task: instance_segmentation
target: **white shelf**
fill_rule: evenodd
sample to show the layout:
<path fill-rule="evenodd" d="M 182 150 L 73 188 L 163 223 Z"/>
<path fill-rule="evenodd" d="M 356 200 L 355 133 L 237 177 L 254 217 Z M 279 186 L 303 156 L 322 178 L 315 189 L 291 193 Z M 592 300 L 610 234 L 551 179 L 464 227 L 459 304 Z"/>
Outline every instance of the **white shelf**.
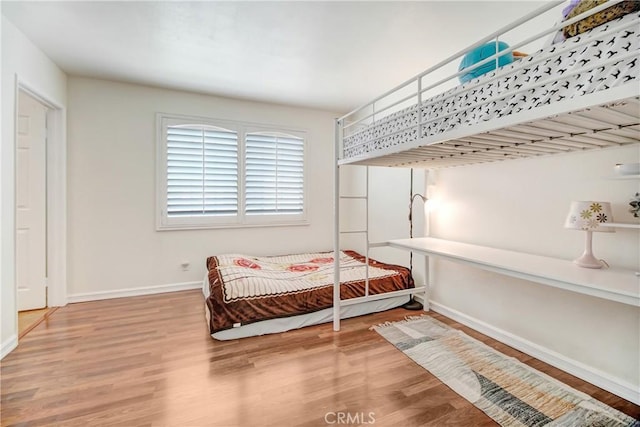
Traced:
<path fill-rule="evenodd" d="M 621 228 L 640 229 L 640 223 L 600 223 L 600 226 L 606 227 Z"/>
<path fill-rule="evenodd" d="M 555 287 L 635 306 L 640 306 L 640 279 L 634 271 L 615 268 L 591 269 L 578 267 L 571 261 L 457 242 L 433 238 L 395 239 L 386 243 L 390 246 L 473 266 L 486 270 Z"/>
<path fill-rule="evenodd" d="M 640 175 L 613 175 L 609 177 L 608 178 L 608 179 L 617 180 L 636 180 L 640 179 Z"/>

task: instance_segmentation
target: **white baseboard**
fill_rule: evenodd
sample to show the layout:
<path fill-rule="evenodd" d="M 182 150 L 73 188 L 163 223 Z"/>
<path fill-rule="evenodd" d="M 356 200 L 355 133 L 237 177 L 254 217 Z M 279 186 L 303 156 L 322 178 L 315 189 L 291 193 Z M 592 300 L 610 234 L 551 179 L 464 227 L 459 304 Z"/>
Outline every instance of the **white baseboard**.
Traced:
<path fill-rule="evenodd" d="M 148 295 L 171 292 L 198 289 L 202 288 L 202 281 L 195 281 L 193 282 L 187 282 L 146 287 L 133 288 L 108 291 L 104 291 L 85 293 L 71 294 L 67 296 L 68 303 L 72 303 L 92 301 L 108 299 L 127 297 Z"/>
<path fill-rule="evenodd" d="M 15 333 L 13 335 L 3 342 L 0 346 L 0 360 L 2 359 L 8 354 L 16 348 L 18 344 L 18 337 Z"/>
<path fill-rule="evenodd" d="M 640 388 L 622 379 L 616 377 L 577 361 L 511 333 L 498 328 L 434 301 L 430 301 L 430 309 L 501 342 L 588 382 L 640 406 Z"/>

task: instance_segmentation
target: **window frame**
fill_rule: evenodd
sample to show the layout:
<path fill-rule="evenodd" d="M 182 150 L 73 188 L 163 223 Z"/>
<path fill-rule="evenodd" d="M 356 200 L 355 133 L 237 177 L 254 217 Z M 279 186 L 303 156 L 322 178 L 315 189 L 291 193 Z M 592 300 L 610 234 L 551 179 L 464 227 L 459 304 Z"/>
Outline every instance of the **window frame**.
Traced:
<path fill-rule="evenodd" d="M 287 226 L 308 225 L 309 193 L 308 153 L 309 135 L 306 130 L 293 128 L 289 126 L 278 126 L 186 115 L 163 113 L 156 113 L 156 231 L 173 230 L 208 229 L 254 227 Z M 237 214 L 233 215 L 209 216 L 195 216 L 171 217 L 167 215 L 168 194 L 167 165 L 168 161 L 167 150 L 167 128 L 171 126 L 184 125 L 189 124 L 200 126 L 210 126 L 227 129 L 238 133 L 238 160 L 237 165 L 238 199 Z M 303 140 L 303 205 L 302 213 L 296 214 L 253 214 L 247 215 L 245 211 L 246 197 L 246 137 L 248 133 L 266 133 L 292 136 Z"/>

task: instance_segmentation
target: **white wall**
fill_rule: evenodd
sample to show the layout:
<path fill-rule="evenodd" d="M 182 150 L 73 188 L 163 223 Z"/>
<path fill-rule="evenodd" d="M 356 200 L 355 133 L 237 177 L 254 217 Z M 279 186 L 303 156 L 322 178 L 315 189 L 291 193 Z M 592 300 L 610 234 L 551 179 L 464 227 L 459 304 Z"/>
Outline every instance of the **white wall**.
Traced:
<path fill-rule="evenodd" d="M 16 77 L 43 96 L 62 107 L 66 105 L 66 76 L 49 58 L 9 21 L 2 16 L 2 79 L 1 84 L 2 112 L 1 177 L 1 196 L 2 202 L 0 215 L 1 219 L 0 233 L 1 249 L 0 289 L 1 301 L 0 305 L 1 311 L 0 315 L 1 323 L 0 331 L 1 355 L 11 350 L 17 342 L 17 316 L 15 270 L 14 232 L 15 226 L 14 165 L 15 149 L 14 126 L 16 98 Z"/>
<path fill-rule="evenodd" d="M 17 301 L 12 304 L 7 303 L 9 299 L 15 300 L 11 293 L 4 291 L 3 266 L 5 264 L 3 247 L 2 243 L 3 230 L 5 226 L 3 219 L 4 200 L 3 179 L 3 156 L 5 140 L 3 131 L 4 113 L 3 103 L 4 104 L 2 83 L 0 78 L 0 359 L 13 348 L 17 340 L 14 341 L 15 331 L 17 325 L 12 323 L 8 318 L 5 322 L 5 312 L 17 307 Z M 3 64 L 2 45 L 3 26 L 4 18 L 0 16 L 0 70 L 4 70 Z M 4 326 L 6 322 L 7 326 Z"/>
<path fill-rule="evenodd" d="M 103 293 L 197 281 L 202 281 L 207 256 L 225 252 L 236 252 L 260 255 L 272 255 L 303 251 L 332 250 L 333 198 L 333 121 L 337 114 L 320 111 L 251 102 L 93 79 L 70 77 L 68 85 L 68 255 L 69 259 L 68 292 L 71 301 L 94 298 Z M 155 116 L 156 112 L 173 113 L 299 128 L 308 130 L 308 168 L 309 226 L 269 227 L 174 231 L 155 231 L 155 165 L 156 127 Z M 180 264 L 184 261 L 191 262 L 191 270 L 183 273 Z"/>
<path fill-rule="evenodd" d="M 584 248 L 584 232 L 562 228 L 571 200 L 608 201 L 612 203 L 614 217 L 617 222 L 633 222 L 633 217 L 627 210 L 631 196 L 640 189 L 637 180 L 609 180 L 615 163 L 640 162 L 640 144 L 625 147 L 437 170 L 435 181 L 441 205 L 430 221 L 431 236 L 571 260 L 579 256 Z M 436 303 L 528 341 L 585 366 L 589 370 L 637 391 L 640 384 L 640 308 L 566 291 L 442 261 L 436 263 L 433 277 L 432 298 Z M 632 229 L 617 229 L 615 233 L 594 233 L 594 254 L 612 265 L 640 271 L 640 232 Z"/>
<path fill-rule="evenodd" d="M 369 167 L 369 215 L 368 219 L 369 239 L 372 244 L 389 240 L 409 237 L 409 220 L 408 220 L 412 169 L 406 168 Z M 355 230 L 364 230 L 366 226 L 366 218 L 365 201 L 358 199 L 342 199 L 340 209 L 340 229 L 344 231 Z M 366 166 L 341 166 L 341 196 L 362 196 L 366 194 Z M 405 251 L 386 247 L 371 249 L 370 256 L 377 260 L 409 267 L 409 253 Z M 425 213 L 423 201 L 415 200 L 413 206 L 413 229 L 415 238 L 424 234 Z M 341 234 L 341 248 L 352 249 L 364 254 L 365 248 L 365 236 L 361 234 Z M 418 286 L 425 283 L 425 265 L 423 257 L 415 256 L 413 264 L 413 275 Z M 413 193 L 425 194 L 425 171 L 416 168 L 413 172 Z"/>

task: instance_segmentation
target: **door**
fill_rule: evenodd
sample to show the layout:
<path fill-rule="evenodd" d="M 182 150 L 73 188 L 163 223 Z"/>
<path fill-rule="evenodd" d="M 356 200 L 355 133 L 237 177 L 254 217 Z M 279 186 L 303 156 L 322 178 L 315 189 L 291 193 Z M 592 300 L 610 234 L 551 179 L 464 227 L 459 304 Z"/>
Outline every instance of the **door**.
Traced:
<path fill-rule="evenodd" d="M 19 311 L 43 308 L 47 306 L 46 289 L 46 232 L 46 125 L 47 107 L 23 91 L 19 91 L 18 104 L 16 162 L 16 265 L 17 300 Z"/>

